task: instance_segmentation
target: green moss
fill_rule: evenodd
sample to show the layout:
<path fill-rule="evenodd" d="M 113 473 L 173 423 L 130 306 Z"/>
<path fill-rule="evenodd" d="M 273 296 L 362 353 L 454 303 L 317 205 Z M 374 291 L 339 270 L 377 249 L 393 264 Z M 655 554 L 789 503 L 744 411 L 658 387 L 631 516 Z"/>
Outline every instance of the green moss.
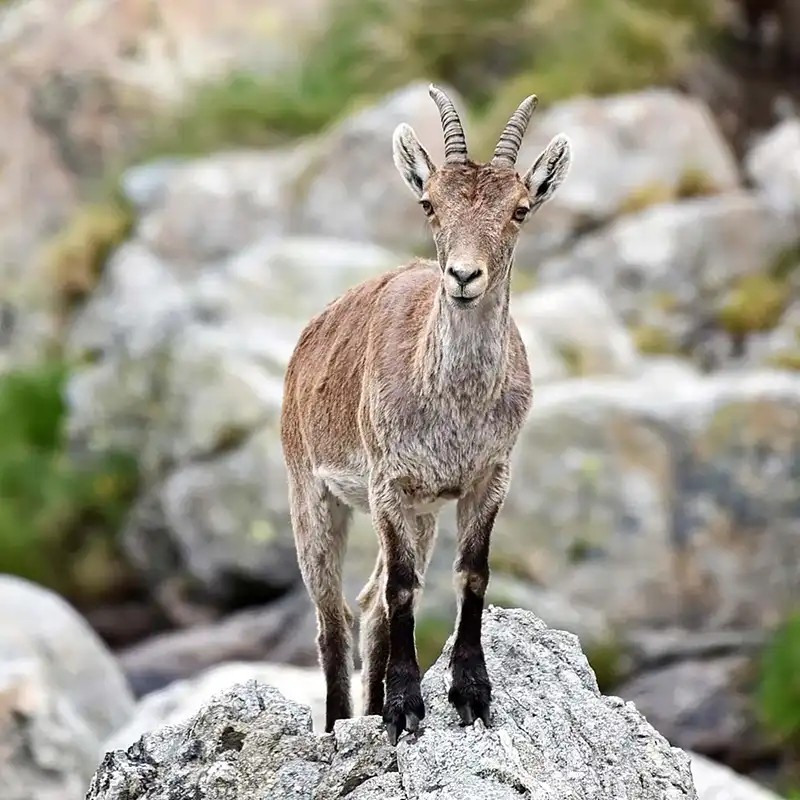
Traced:
<path fill-rule="evenodd" d="M 601 692 L 606 693 L 612 692 L 622 681 L 625 677 L 627 672 L 627 656 L 624 646 L 615 636 L 605 641 L 586 646 L 586 657 L 596 677 Z"/>
<path fill-rule="evenodd" d="M 518 264 L 512 273 L 511 288 L 513 294 L 520 294 L 531 291 L 536 288 L 538 282 L 534 271 L 522 268 Z"/>
<path fill-rule="evenodd" d="M 800 745 L 800 609 L 797 609 L 776 632 L 762 657 L 757 693 L 757 704 L 760 720 L 767 730 L 778 739 L 796 746 Z"/>
<path fill-rule="evenodd" d="M 79 207 L 70 219 L 45 247 L 42 257 L 44 269 L 55 289 L 59 307 L 68 311 L 89 294 L 97 284 L 105 262 L 111 251 L 129 235 L 133 222 L 133 215 L 129 208 L 116 201 L 102 204 L 89 204 Z"/>
<path fill-rule="evenodd" d="M 679 297 L 671 292 L 656 292 L 653 296 L 653 307 L 668 314 L 671 312 L 676 311 L 680 308 L 681 302 Z"/>
<path fill-rule="evenodd" d="M 800 269 L 800 243 L 799 243 L 783 249 L 775 258 L 770 266 L 769 274 L 777 280 L 788 280 L 794 276 Z"/>
<path fill-rule="evenodd" d="M 791 371 L 800 372 L 800 349 L 793 351 L 786 351 L 775 354 L 768 359 L 768 364 L 779 369 Z"/>
<path fill-rule="evenodd" d="M 768 275 L 749 275 L 740 279 L 729 293 L 718 315 L 719 321 L 723 328 L 732 334 L 739 335 L 773 329 L 778 323 L 790 299 L 790 289 L 785 282 Z"/>
<path fill-rule="evenodd" d="M 665 330 L 655 326 L 643 324 L 632 328 L 631 333 L 634 343 L 640 353 L 655 355 L 677 354 L 678 349 Z"/>
<path fill-rule="evenodd" d="M 585 371 L 584 356 L 580 348 L 572 344 L 562 342 L 557 345 L 557 350 L 558 354 L 566 366 L 569 374 L 573 376 L 578 376 L 583 375 Z"/>
<path fill-rule="evenodd" d="M 670 202 L 675 199 L 675 193 L 672 187 L 663 182 L 655 181 L 636 188 L 621 203 L 619 210 L 620 214 L 630 214 L 639 212 L 652 206 Z"/>
<path fill-rule="evenodd" d="M 415 623 L 415 638 L 417 646 L 417 654 L 420 668 L 425 671 L 436 661 L 441 654 L 444 645 L 453 630 L 453 621 L 438 616 L 422 615 Z"/>
<path fill-rule="evenodd" d="M 532 581 L 539 584 L 539 579 L 528 560 L 524 558 L 520 558 L 518 553 L 505 553 L 497 551 L 490 554 L 490 569 L 495 572 L 527 582 Z"/>
<path fill-rule="evenodd" d="M 127 573 L 117 548 L 115 534 L 132 500 L 136 485 L 136 469 L 133 460 L 117 453 L 80 462 L 69 456 L 64 432 L 65 412 L 63 393 L 67 370 L 61 362 L 51 362 L 23 371 L 13 371 L 0 376 L 0 572 L 16 574 L 47 586 L 75 600 L 106 596 L 124 588 Z"/>
<path fill-rule="evenodd" d="M 672 202 L 678 200 L 713 195 L 718 193 L 719 189 L 709 174 L 700 168 L 689 167 L 680 175 L 677 185 L 673 186 L 661 181 L 655 181 L 643 185 L 635 189 L 622 203 L 619 210 L 623 214 L 636 213 L 652 206 Z"/>
<path fill-rule="evenodd" d="M 712 178 L 706 171 L 699 167 L 687 167 L 680 176 L 676 191 L 677 198 L 684 199 L 714 195 L 719 193 L 719 188 Z"/>
<path fill-rule="evenodd" d="M 572 540 L 568 546 L 567 551 L 567 558 L 570 564 L 579 564 L 591 558 L 591 555 L 594 550 L 594 545 L 587 539 L 579 536 Z"/>

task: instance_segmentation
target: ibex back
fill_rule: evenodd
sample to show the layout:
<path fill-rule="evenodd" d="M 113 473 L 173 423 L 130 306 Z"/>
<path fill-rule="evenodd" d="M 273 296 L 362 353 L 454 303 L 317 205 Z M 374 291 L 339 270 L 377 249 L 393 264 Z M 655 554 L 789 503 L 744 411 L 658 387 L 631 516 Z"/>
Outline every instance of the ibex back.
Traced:
<path fill-rule="evenodd" d="M 438 509 L 445 501 L 457 501 L 458 551 L 454 565 L 460 602 L 449 696 L 465 725 L 479 718 L 490 725 L 491 688 L 481 644 L 481 620 L 489 573 L 488 559 L 491 530 L 508 488 L 510 455 L 531 403 L 531 383 L 525 348 L 508 309 L 514 247 L 523 224 L 551 197 L 568 172 L 571 150 L 566 137 L 557 135 L 525 174 L 515 171 L 516 156 L 537 100 L 532 96 L 523 101 L 506 126 L 490 164 L 469 161 L 464 133 L 454 105 L 439 88 L 429 90 L 441 114 L 445 145 L 445 163 L 436 168 L 409 125 L 399 125 L 393 136 L 394 162 L 428 219 L 437 250 L 437 261 L 418 260 L 356 286 L 326 308 L 304 330 L 288 367 L 282 416 L 282 441 L 289 477 L 292 522 L 302 576 L 317 610 L 319 655 L 327 684 L 326 730 L 351 714 L 351 614 L 342 595 L 342 562 L 352 508 L 369 512 L 381 547 L 373 573 L 357 600 L 363 612 L 361 643 L 365 713 L 382 715 L 393 744 L 404 730 L 415 731 L 424 714 L 414 636 L 414 611 L 435 539 Z"/>

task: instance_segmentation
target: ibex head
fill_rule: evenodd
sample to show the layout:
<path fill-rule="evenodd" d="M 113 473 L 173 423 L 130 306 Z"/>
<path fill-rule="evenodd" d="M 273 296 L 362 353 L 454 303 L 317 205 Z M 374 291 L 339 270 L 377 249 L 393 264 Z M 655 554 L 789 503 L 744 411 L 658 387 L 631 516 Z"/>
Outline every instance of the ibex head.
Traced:
<path fill-rule="evenodd" d="M 524 175 L 517 173 L 515 163 L 522 139 L 537 102 L 536 96 L 528 96 L 514 112 L 501 135 L 490 163 L 478 164 L 468 159 L 466 141 L 461 121 L 451 100 L 439 89 L 431 85 L 429 91 L 439 110 L 445 142 L 445 162 L 437 168 L 410 126 L 403 123 L 396 128 L 393 138 L 394 161 L 404 180 L 417 197 L 432 229 L 445 292 L 450 303 L 463 308 L 477 304 L 486 291 L 508 279 L 515 245 L 522 226 L 538 208 L 551 198 L 568 173 L 571 157 L 569 140 L 562 134 L 555 136 Z"/>

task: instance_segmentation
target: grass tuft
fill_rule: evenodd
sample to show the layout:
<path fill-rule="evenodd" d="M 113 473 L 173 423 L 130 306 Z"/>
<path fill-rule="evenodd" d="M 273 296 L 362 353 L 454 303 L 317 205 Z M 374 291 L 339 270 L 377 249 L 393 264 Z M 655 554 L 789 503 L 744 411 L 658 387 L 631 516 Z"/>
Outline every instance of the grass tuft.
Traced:
<path fill-rule="evenodd" d="M 116 545 L 116 533 L 134 495 L 138 480 L 134 460 L 118 453 L 80 463 L 69 456 L 64 429 L 66 412 L 63 396 L 68 371 L 62 362 L 48 362 L 26 370 L 12 371 L 0 376 L 0 572 L 18 575 L 48 587 L 77 602 L 108 596 L 124 588 L 127 574 Z"/>
<path fill-rule="evenodd" d="M 67 313 L 92 292 L 98 283 L 105 262 L 112 250 L 126 239 L 133 225 L 133 216 L 131 210 L 119 202 L 111 202 L 83 205 L 76 210 L 70 219 L 45 247 L 43 257 L 44 274 L 48 276 L 55 291 L 59 309 Z"/>
<path fill-rule="evenodd" d="M 797 609 L 776 632 L 770 644 L 763 654 L 757 691 L 757 702 L 760 719 L 769 732 L 781 741 L 800 746 L 800 609 Z"/>

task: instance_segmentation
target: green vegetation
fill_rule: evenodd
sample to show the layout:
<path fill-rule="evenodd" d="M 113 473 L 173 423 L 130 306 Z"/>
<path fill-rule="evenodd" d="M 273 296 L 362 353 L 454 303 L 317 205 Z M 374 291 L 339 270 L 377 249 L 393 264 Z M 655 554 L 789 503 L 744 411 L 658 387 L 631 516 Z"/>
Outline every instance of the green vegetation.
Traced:
<path fill-rule="evenodd" d="M 606 694 L 611 693 L 624 679 L 628 670 L 626 653 L 623 645 L 615 638 L 609 638 L 608 640 L 590 645 L 586 647 L 586 657 L 596 677 L 600 691 Z"/>
<path fill-rule="evenodd" d="M 745 335 L 749 333 L 773 329 L 777 325 L 791 297 L 791 290 L 787 282 L 771 275 L 755 274 L 742 277 L 730 291 L 718 315 L 719 322 L 725 330 L 734 335 Z"/>
<path fill-rule="evenodd" d="M 622 214 L 636 213 L 656 205 L 687 199 L 717 194 L 719 190 L 710 175 L 700 168 L 687 168 L 679 177 L 677 184 L 673 186 L 661 181 L 656 181 L 642 185 L 630 193 L 621 204 L 619 211 Z"/>
<path fill-rule="evenodd" d="M 777 255 L 770 267 L 769 273 L 777 280 L 790 280 L 800 268 L 800 243 L 786 248 Z"/>
<path fill-rule="evenodd" d="M 578 346 L 572 343 L 562 342 L 557 345 L 557 351 L 565 365 L 569 374 L 576 377 L 583 375 L 585 371 L 584 354 Z"/>
<path fill-rule="evenodd" d="M 577 94 L 607 94 L 667 83 L 673 80 L 687 64 L 695 39 L 711 26 L 711 10 L 708 2 L 659 2 L 655 0 L 545 0 L 534 5 L 530 22 L 535 44 L 531 47 L 532 63 L 509 85 L 508 92 L 516 97 L 523 85 L 533 87 L 537 94 L 548 101 Z"/>
<path fill-rule="evenodd" d="M 680 176 L 676 191 L 676 195 L 678 199 L 685 199 L 715 195 L 719 193 L 719 188 L 712 178 L 706 171 L 699 167 L 687 167 Z"/>
<path fill-rule="evenodd" d="M 675 191 L 666 183 L 654 181 L 655 182 L 645 184 L 631 192 L 622 202 L 619 209 L 619 214 L 631 214 L 639 212 L 656 205 L 672 202 L 676 197 Z"/>
<path fill-rule="evenodd" d="M 643 324 L 632 328 L 631 333 L 635 345 L 640 353 L 655 355 L 662 355 L 675 354 L 677 351 L 676 345 L 673 343 L 668 334 L 664 329 L 650 325 Z"/>
<path fill-rule="evenodd" d="M 763 727 L 784 746 L 785 761 L 782 772 L 784 784 L 790 787 L 787 798 L 800 798 L 800 607 L 786 619 L 776 632 L 762 656 L 756 695 L 756 706 Z"/>
<path fill-rule="evenodd" d="M 126 575 L 118 554 L 114 536 L 132 499 L 136 484 L 136 470 L 131 460 L 120 455 L 112 455 L 81 464 L 68 455 L 64 429 L 65 415 L 63 392 L 67 372 L 64 363 L 52 362 L 24 371 L 9 372 L 0 377 L 0 572 L 16 574 L 50 587 L 78 602 L 104 596 L 124 587 Z"/>
<path fill-rule="evenodd" d="M 429 668 L 441 654 L 444 644 L 453 631 L 453 620 L 424 614 L 415 623 L 415 636 L 417 647 L 417 654 L 420 667 L 423 671 Z"/>
<path fill-rule="evenodd" d="M 133 224 L 133 216 L 131 210 L 120 202 L 111 198 L 107 203 L 87 204 L 79 207 L 70 219 L 45 247 L 42 258 L 45 274 L 50 276 L 60 310 L 67 313 L 94 289 L 100 277 L 105 262 L 111 251 L 127 237 Z"/>
<path fill-rule="evenodd" d="M 774 354 L 768 361 L 768 365 L 781 369 L 791 371 L 800 372 L 800 345 L 796 351 L 786 351 Z"/>
<path fill-rule="evenodd" d="M 495 0 L 335 0 L 323 33 L 302 43 L 304 57 L 295 71 L 273 78 L 238 73 L 199 87 L 174 116 L 164 119 L 140 156 L 201 153 L 229 146 L 263 146 L 317 131 L 364 102 L 415 80 L 443 82 L 460 90 L 473 114 L 487 116 L 486 141 L 495 135 L 521 98 L 533 91 L 546 103 L 579 93 L 605 94 L 672 82 L 684 68 L 696 45 L 710 30 L 712 0 L 507 0 L 500 15 Z"/>
<path fill-rule="evenodd" d="M 759 715 L 764 726 L 775 736 L 782 741 L 800 748 L 800 609 L 797 609 L 776 632 L 762 658 L 760 676 L 757 693 Z"/>

